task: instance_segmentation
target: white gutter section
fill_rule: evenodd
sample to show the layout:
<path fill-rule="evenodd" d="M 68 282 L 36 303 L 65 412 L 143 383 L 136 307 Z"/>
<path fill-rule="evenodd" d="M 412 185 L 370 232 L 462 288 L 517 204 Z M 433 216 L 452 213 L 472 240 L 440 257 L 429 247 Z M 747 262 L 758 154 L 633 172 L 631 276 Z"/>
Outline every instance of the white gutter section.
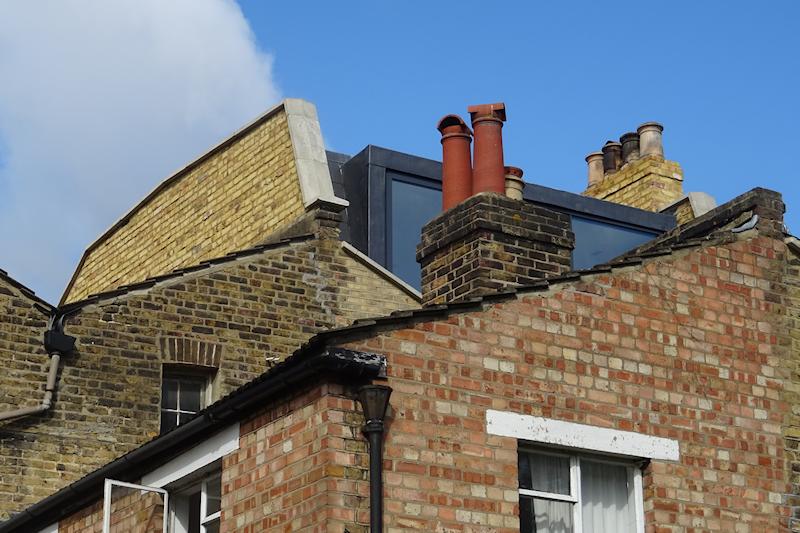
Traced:
<path fill-rule="evenodd" d="M 633 432 L 617 430 L 509 412 L 486 410 L 487 433 L 500 436 L 517 438 L 522 440 L 604 453 L 659 460 L 678 461 L 680 456 L 678 440 L 651 436 Z"/>

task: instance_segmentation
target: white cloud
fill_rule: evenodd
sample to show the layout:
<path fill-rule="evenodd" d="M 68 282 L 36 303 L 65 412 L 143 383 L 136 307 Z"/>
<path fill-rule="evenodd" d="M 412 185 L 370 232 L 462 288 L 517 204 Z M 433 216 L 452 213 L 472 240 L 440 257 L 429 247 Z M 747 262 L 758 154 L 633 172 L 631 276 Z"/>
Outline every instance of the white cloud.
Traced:
<path fill-rule="evenodd" d="M 271 74 L 271 57 L 258 50 L 250 28 L 233 0 L 42 0 L 34 2 L 0 2 L 0 267 L 50 301 L 57 301 L 84 248 L 172 171 L 180 167 L 275 103 L 280 98 Z"/>

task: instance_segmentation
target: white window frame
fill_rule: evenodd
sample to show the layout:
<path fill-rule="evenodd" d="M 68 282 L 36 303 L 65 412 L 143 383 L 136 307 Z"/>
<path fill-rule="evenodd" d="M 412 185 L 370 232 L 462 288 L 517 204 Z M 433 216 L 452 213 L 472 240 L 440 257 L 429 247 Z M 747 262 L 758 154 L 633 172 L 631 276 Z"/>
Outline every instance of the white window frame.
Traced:
<path fill-rule="evenodd" d="M 106 478 L 104 485 L 103 533 L 110 533 L 110 513 L 111 491 L 113 486 L 120 486 L 164 494 L 164 533 L 176 533 L 172 528 L 174 512 L 169 499 L 170 490 L 187 479 L 192 479 L 196 473 L 212 469 L 215 462 L 221 464 L 223 457 L 239 449 L 240 423 L 235 423 L 203 440 L 197 445 L 174 458 L 162 466 L 143 475 L 139 485 Z M 221 517 L 221 508 L 220 511 L 204 518 L 206 524 L 217 517 Z M 204 504 L 201 497 L 201 511 L 204 516 L 207 508 L 207 499 Z M 216 476 L 206 476 L 203 482 Z"/>
<path fill-rule="evenodd" d="M 635 511 L 637 519 L 637 533 L 644 533 L 644 519 L 643 488 L 641 470 L 635 466 L 635 461 L 644 459 L 677 462 L 680 458 L 680 443 L 674 439 L 653 436 L 630 431 L 625 431 L 510 412 L 487 409 L 486 414 L 486 428 L 487 434 L 513 438 L 529 443 L 536 449 L 537 444 L 546 448 L 561 450 L 563 455 L 585 456 L 589 460 L 625 465 L 633 469 L 632 477 Z M 552 495 L 541 493 L 556 497 L 550 499 L 561 499 L 564 495 Z M 520 494 L 534 496 L 521 489 Z M 579 498 L 580 485 L 575 485 Z M 580 517 L 576 522 L 576 531 L 580 531 L 577 525 L 580 521 Z M 593 453 L 602 454 L 598 459 Z M 521 445 L 519 452 L 527 448 Z M 574 482 L 571 470 L 571 482 Z"/>
<path fill-rule="evenodd" d="M 583 533 L 582 519 L 581 472 L 581 459 L 593 462 L 602 463 L 625 467 L 628 473 L 629 493 L 629 500 L 633 500 L 636 525 L 636 533 L 645 533 L 642 479 L 641 469 L 635 464 L 629 461 L 586 454 L 571 450 L 558 450 L 544 449 L 524 443 L 520 443 L 518 453 L 528 453 L 540 455 L 546 455 L 569 458 L 570 464 L 570 494 L 568 495 L 528 489 L 519 488 L 520 496 L 572 503 L 573 527 L 574 533 Z"/>
<path fill-rule="evenodd" d="M 213 386 L 214 374 L 201 371 L 193 371 L 173 366 L 169 366 L 162 369 L 161 387 L 163 388 L 166 380 L 173 380 L 178 382 L 178 389 L 175 409 L 166 408 L 162 405 L 159 406 L 159 421 L 162 413 L 166 412 L 176 417 L 178 421 L 175 427 L 180 426 L 180 414 L 184 414 L 195 415 L 211 403 Z M 190 380 L 203 382 L 203 385 L 200 400 L 200 407 L 198 411 L 181 410 L 181 406 L 180 395 L 181 381 L 186 381 Z M 163 435 L 163 430 L 161 427 L 160 431 Z"/>
<path fill-rule="evenodd" d="M 207 526 L 216 520 L 219 525 L 221 518 L 221 509 L 209 515 L 207 514 L 208 506 L 208 489 L 210 480 L 218 480 L 221 487 L 221 470 L 212 470 L 201 479 L 173 490 L 174 497 L 169 510 L 169 533 L 186 533 L 185 525 L 190 518 L 189 514 L 191 510 L 188 506 L 188 498 L 193 494 L 200 493 L 200 504 L 198 520 L 200 525 L 200 533 L 207 533 Z"/>
<path fill-rule="evenodd" d="M 140 490 L 142 492 L 154 492 L 163 495 L 163 508 L 164 506 L 162 532 L 168 532 L 169 508 L 169 494 L 166 490 L 155 487 L 130 483 L 112 479 L 106 478 L 104 482 L 103 524 L 103 533 L 110 533 L 111 517 L 111 500 L 113 487 L 115 486 Z"/>

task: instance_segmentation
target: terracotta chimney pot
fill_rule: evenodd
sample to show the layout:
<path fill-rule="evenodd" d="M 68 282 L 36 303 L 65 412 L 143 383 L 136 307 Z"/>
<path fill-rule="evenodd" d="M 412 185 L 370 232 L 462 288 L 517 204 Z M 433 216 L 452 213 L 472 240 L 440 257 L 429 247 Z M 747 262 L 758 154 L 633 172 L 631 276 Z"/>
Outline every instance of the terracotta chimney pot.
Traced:
<path fill-rule="evenodd" d="M 439 121 L 437 128 L 442 136 L 441 140 L 443 153 L 442 166 L 442 202 L 443 210 L 447 210 L 472 196 L 472 168 L 470 146 L 472 139 L 472 132 L 459 115 L 447 115 Z"/>
<path fill-rule="evenodd" d="M 470 114 L 475 139 L 474 152 L 473 184 L 472 193 L 489 192 L 505 193 L 505 175 L 503 158 L 502 131 L 503 123 L 506 119 L 505 107 L 502 103 L 469 106 L 468 110 Z"/>
<path fill-rule="evenodd" d="M 622 157 L 623 165 L 640 158 L 640 146 L 639 148 L 640 139 L 638 134 L 634 132 L 629 132 L 622 135 L 619 142 L 622 144 Z"/>
<path fill-rule="evenodd" d="M 619 142 L 613 141 L 609 141 L 602 147 L 604 173 L 612 173 L 617 171 L 621 166 L 621 160 L 622 146 Z"/>
<path fill-rule="evenodd" d="M 664 156 L 662 134 L 664 127 L 656 122 L 648 122 L 641 125 L 636 129 L 640 137 L 640 151 L 642 156 L 654 155 L 663 158 Z"/>
<path fill-rule="evenodd" d="M 523 200 L 524 182 L 522 178 L 523 174 L 523 170 L 517 167 L 509 166 L 505 166 L 505 193 L 509 198 L 517 200 Z"/>
<path fill-rule="evenodd" d="M 602 181 L 604 176 L 603 153 L 598 151 L 599 152 L 593 152 L 587 155 L 585 159 L 588 166 L 588 177 L 589 187 Z"/>

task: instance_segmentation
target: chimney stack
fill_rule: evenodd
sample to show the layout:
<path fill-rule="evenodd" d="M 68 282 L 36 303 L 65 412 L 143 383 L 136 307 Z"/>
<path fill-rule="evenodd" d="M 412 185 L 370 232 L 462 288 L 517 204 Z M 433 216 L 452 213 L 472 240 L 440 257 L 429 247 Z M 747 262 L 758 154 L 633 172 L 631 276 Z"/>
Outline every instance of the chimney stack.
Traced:
<path fill-rule="evenodd" d="M 475 141 L 474 148 L 474 160 L 472 193 L 493 192 L 505 194 L 505 177 L 503 157 L 502 134 L 502 126 L 506 119 L 505 107 L 503 103 L 495 103 L 470 106 L 467 110 L 470 114 Z"/>
<path fill-rule="evenodd" d="M 683 173 L 678 163 L 665 160 L 662 139 L 663 126 L 656 122 L 646 122 L 638 127 L 636 132 L 625 133 L 620 138 L 620 142 L 608 141 L 602 149 L 602 161 L 603 175 L 600 176 L 598 157 L 595 152 L 585 159 L 589 165 L 589 184 L 583 195 L 654 212 L 661 211 L 683 198 Z"/>
<path fill-rule="evenodd" d="M 462 118 L 456 115 L 447 115 L 439 121 L 437 128 L 442 136 L 441 141 L 443 154 L 442 167 L 442 194 L 443 210 L 445 211 L 467 199 L 472 195 L 472 165 L 470 147 L 472 140 L 472 132 L 466 125 Z"/>
<path fill-rule="evenodd" d="M 469 106 L 474 132 L 474 169 L 469 173 L 469 130 L 460 118 L 454 115 L 447 115 L 439 122 L 438 129 L 442 134 L 443 156 L 443 205 L 446 210 L 422 228 L 421 242 L 417 248 L 417 260 L 421 264 L 423 304 L 450 303 L 533 282 L 540 279 L 570 271 L 574 239 L 569 216 L 525 201 L 523 195 L 522 169 L 503 166 L 502 125 L 506 118 L 504 104 Z M 472 175 L 471 195 L 464 199 L 465 186 Z"/>

